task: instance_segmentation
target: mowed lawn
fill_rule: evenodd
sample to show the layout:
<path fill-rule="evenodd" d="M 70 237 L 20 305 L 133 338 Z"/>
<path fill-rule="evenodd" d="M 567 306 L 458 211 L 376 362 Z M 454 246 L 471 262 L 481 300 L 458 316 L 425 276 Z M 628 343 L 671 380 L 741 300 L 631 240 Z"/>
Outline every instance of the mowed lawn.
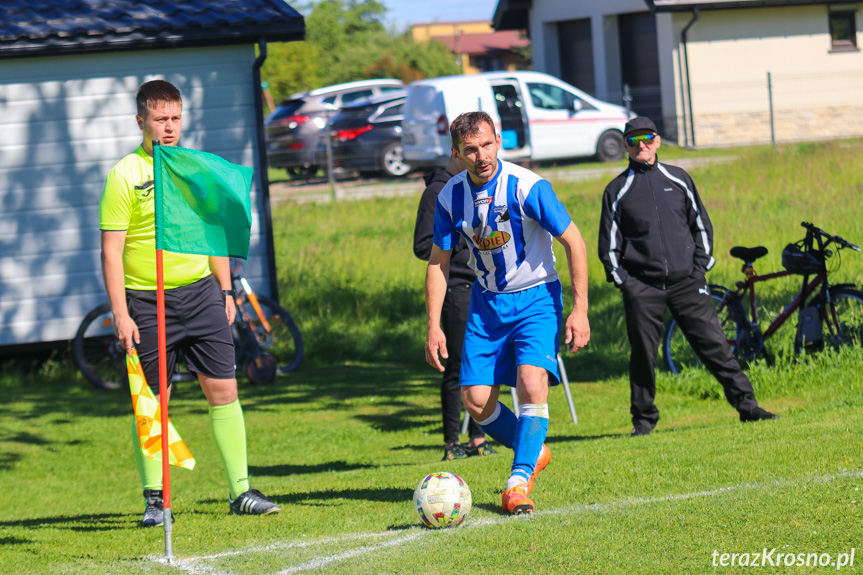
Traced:
<path fill-rule="evenodd" d="M 210 436 L 205 399 L 193 384 L 180 384 L 172 400 L 172 419 L 198 460 L 195 471 L 173 470 L 174 548 L 178 560 L 171 566 L 158 562 L 163 550 L 163 530 L 138 528 L 143 507 L 129 439 L 131 404 L 126 393 L 94 390 L 61 357 L 4 363 L 0 377 L 0 573 L 501 573 L 743 573 L 753 567 L 719 566 L 721 554 L 771 553 L 763 570 L 779 573 L 825 572 L 811 559 L 846 562 L 861 540 L 863 391 L 860 349 L 781 359 L 774 368 L 757 363 L 748 368 L 762 405 L 783 415 L 780 421 L 741 425 L 718 387 L 704 371 L 677 378 L 660 372 L 658 402 L 663 419 L 650 437 L 629 438 L 627 351 L 619 295 L 607 285 L 595 254 L 600 196 L 606 181 L 554 185 L 585 237 L 590 260 L 592 344 L 566 360 L 580 423 L 572 424 L 562 389 L 552 390 L 549 444 L 554 458 L 534 491 L 538 510 L 533 518 L 510 518 L 499 511 L 500 492 L 508 474 L 512 452 L 442 464 L 438 376 L 422 362 L 424 264 L 413 257 L 410 244 L 418 197 L 320 205 L 281 205 L 274 215 L 282 304 L 294 314 L 307 340 L 307 359 L 301 370 L 263 387 L 240 383 L 249 439 L 252 484 L 284 506 L 279 516 L 229 517 L 223 469 Z M 739 263 L 726 255 L 732 245 L 766 245 L 770 251 L 759 271 L 778 269 L 781 248 L 803 236 L 802 219 L 863 244 L 859 141 L 744 150 L 735 162 L 692 171 L 715 226 L 718 264 L 708 280 L 729 285 L 739 276 Z M 426 473 L 441 470 L 457 472 L 472 488 L 474 509 L 462 529 L 434 531 L 420 527 L 411 503 L 413 489 Z M 845 250 L 835 280 L 863 283 L 863 255 Z M 791 295 L 791 284 L 763 292 L 769 308 Z M 789 554 L 809 562 L 809 566 L 782 563 Z M 863 550 L 857 548 L 854 568 L 863 562 Z"/>

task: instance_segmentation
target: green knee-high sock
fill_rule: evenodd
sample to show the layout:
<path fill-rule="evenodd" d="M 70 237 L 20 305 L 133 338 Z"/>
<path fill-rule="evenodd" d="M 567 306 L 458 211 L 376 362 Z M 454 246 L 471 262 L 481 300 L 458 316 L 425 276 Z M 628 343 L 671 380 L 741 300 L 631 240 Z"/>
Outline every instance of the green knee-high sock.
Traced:
<path fill-rule="evenodd" d="M 131 429 L 134 455 L 144 490 L 162 490 L 162 465 L 161 461 L 148 458 L 143 452 L 141 448 L 135 419 L 133 419 Z"/>
<path fill-rule="evenodd" d="M 230 499 L 235 499 L 250 488 L 248 476 L 245 425 L 242 409 L 238 400 L 230 404 L 209 407 L 210 422 L 213 435 L 224 464 L 230 487 Z"/>

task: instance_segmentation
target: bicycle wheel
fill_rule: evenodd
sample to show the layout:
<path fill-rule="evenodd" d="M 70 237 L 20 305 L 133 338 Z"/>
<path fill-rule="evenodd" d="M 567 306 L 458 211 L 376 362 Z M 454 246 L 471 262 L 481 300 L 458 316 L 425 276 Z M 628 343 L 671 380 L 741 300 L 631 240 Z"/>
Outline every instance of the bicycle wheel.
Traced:
<path fill-rule="evenodd" d="M 662 340 L 663 358 L 666 368 L 677 376 L 683 371 L 702 365 L 700 361 L 681 330 L 676 320 L 672 317 L 667 326 Z M 719 314 L 720 323 L 728 341 L 735 341 L 737 337 L 737 325 L 727 309 L 723 309 Z M 718 309 L 729 290 L 721 286 L 711 286 L 710 293 L 714 306 Z"/>
<path fill-rule="evenodd" d="M 296 324 L 287 311 L 278 304 L 266 297 L 256 296 L 265 317 L 271 328 L 270 333 L 266 330 L 253 307 L 246 299 L 237 311 L 243 314 L 250 326 L 254 330 L 255 340 L 262 355 L 273 360 L 276 366 L 276 373 L 283 374 L 291 372 L 297 369 L 302 361 L 304 350 L 301 334 Z M 242 336 L 238 341 L 243 341 Z"/>
<path fill-rule="evenodd" d="M 848 288 L 839 288 L 831 291 L 832 310 L 827 310 L 826 317 L 824 335 L 835 348 L 845 345 L 860 346 L 863 341 L 863 292 Z"/>
<path fill-rule="evenodd" d="M 128 388 L 128 379 L 125 350 L 119 340 L 114 336 L 113 321 L 110 304 L 105 304 L 90 311 L 82 321 L 73 340 L 72 351 L 73 362 L 88 382 L 101 389 L 109 389 Z"/>

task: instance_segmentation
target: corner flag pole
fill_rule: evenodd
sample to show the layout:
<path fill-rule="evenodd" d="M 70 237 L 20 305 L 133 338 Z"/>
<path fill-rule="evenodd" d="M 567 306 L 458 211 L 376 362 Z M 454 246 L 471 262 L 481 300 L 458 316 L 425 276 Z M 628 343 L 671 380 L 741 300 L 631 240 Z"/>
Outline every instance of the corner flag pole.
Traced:
<path fill-rule="evenodd" d="M 170 564 L 173 560 L 172 533 L 172 522 L 170 491 L 170 472 L 169 451 L 167 370 L 166 351 L 165 300 L 163 269 L 163 250 L 157 249 L 156 256 L 157 312 L 158 348 L 159 378 L 159 397 L 161 421 L 161 447 L 162 451 L 164 532 L 165 540 L 165 557 Z M 159 141 L 153 141 L 153 147 L 160 145 Z"/>

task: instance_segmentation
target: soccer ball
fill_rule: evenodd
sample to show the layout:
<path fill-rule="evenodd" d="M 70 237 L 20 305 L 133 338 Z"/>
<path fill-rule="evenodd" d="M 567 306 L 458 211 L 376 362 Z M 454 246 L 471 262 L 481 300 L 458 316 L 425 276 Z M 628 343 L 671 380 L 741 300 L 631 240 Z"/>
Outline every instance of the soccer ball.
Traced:
<path fill-rule="evenodd" d="M 454 527 L 462 524 L 471 510 L 472 502 L 471 492 L 467 484 L 457 475 L 447 472 L 437 472 L 428 475 L 418 484 L 413 497 L 413 504 L 422 523 L 430 528 L 437 528 Z"/>

